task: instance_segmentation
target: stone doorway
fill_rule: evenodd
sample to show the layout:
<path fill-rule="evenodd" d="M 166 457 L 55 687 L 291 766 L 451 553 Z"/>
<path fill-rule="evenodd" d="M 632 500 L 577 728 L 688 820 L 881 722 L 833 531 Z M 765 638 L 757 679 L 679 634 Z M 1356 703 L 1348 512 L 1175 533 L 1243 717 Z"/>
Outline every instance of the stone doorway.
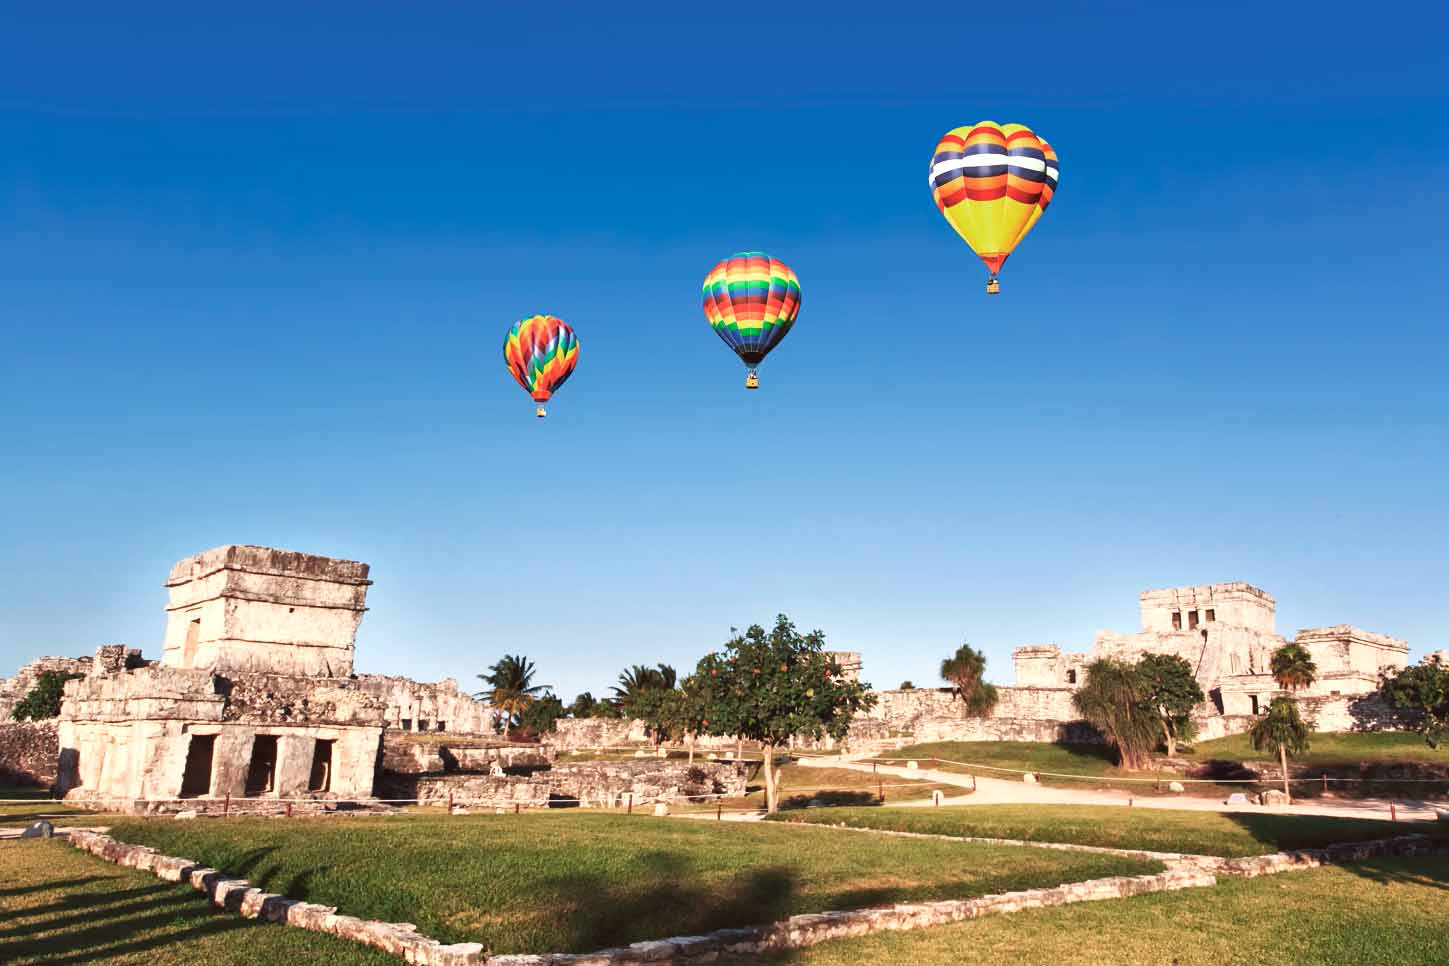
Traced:
<path fill-rule="evenodd" d="M 180 797 L 185 798 L 207 796 L 210 792 L 215 745 L 215 735 L 192 735 L 190 739 L 180 792 Z"/>
<path fill-rule="evenodd" d="M 244 793 L 246 797 L 257 797 L 274 791 L 277 754 L 277 737 L 268 735 L 259 735 L 254 738 Z"/>
<path fill-rule="evenodd" d="M 308 786 L 309 792 L 329 792 L 332 769 L 334 741 L 318 739 L 314 745 L 314 752 Z"/>

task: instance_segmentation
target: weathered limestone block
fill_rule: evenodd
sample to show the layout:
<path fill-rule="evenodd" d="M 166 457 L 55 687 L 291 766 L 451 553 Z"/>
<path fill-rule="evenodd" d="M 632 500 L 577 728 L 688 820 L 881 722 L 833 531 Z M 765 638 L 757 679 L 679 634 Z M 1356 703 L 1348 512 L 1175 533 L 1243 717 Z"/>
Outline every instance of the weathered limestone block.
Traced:
<path fill-rule="evenodd" d="M 686 798 L 719 795 L 734 797 L 745 794 L 747 779 L 744 765 L 699 761 L 692 765 L 680 760 L 655 758 L 615 762 L 600 761 L 556 764 L 541 776 L 547 776 L 555 795 L 578 800 L 585 806 L 616 806 L 631 796 L 636 803 L 655 800 L 678 801 Z"/>
<path fill-rule="evenodd" d="M 57 781 L 59 770 L 59 723 L 55 720 L 27 721 L 18 722 L 0 719 L 0 784 L 51 786 Z"/>

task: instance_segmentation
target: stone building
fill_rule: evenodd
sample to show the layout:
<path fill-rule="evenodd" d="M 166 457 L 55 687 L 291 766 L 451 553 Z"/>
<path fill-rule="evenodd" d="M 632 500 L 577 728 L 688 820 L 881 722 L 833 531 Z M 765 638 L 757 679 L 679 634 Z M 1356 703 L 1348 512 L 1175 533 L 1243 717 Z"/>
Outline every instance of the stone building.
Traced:
<path fill-rule="evenodd" d="M 225 798 L 358 799 L 370 797 L 387 704 L 351 677 L 356 631 L 365 610 L 368 566 L 362 563 L 250 546 L 225 546 L 182 561 L 172 570 L 161 664 L 113 671 L 67 682 L 59 725 L 59 776 L 55 787 L 68 799 L 126 809 L 179 807 L 188 798 L 201 803 Z"/>
<path fill-rule="evenodd" d="M 1278 689 L 1268 668 L 1272 653 L 1288 641 L 1275 628 L 1276 601 L 1270 594 L 1245 582 L 1217 584 L 1144 591 L 1140 596 L 1142 630 L 1133 634 L 1099 631 L 1090 652 L 1068 653 L 1053 645 L 1031 645 L 1016 649 L 1013 654 L 1018 685 L 1073 689 L 1083 684 L 1083 667 L 1099 657 L 1133 661 L 1148 653 L 1173 654 L 1189 662 L 1211 705 L 1203 709 L 1202 718 L 1252 716 L 1263 712 Z M 1375 692 L 1382 672 L 1398 670 L 1407 664 L 1408 644 L 1401 640 L 1348 625 L 1301 629 L 1293 639 L 1309 651 L 1317 667 L 1318 681 L 1296 695 L 1323 718 L 1316 724 L 1325 731 L 1349 727 L 1350 701 Z"/>

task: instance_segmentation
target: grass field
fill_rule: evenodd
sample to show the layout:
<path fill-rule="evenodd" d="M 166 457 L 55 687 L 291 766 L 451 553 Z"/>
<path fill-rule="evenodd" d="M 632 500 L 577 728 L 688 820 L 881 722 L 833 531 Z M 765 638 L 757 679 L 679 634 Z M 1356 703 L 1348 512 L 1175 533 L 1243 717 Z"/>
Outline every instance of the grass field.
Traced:
<path fill-rule="evenodd" d="M 1276 814 L 1228 813 L 1072 805 L 967 805 L 916 809 L 864 808 L 823 808 L 778 816 L 776 820 L 812 824 L 845 824 L 858 827 L 962 836 L 1003 838 L 1221 856 L 1247 856 L 1287 849 L 1318 847 L 1337 842 L 1370 840 L 1413 832 L 1436 832 L 1436 826 L 1356 819 Z"/>
<path fill-rule="evenodd" d="M 858 805 L 877 804 L 882 792 L 888 801 L 907 801 L 928 798 L 937 787 L 950 796 L 969 794 L 969 789 L 886 775 L 878 776 L 850 769 L 805 767 L 793 763 L 778 767 L 782 809 L 797 809 L 811 806 L 812 802 L 827 805 Z M 726 810 L 739 809 L 763 809 L 765 805 L 763 780 L 756 769 L 746 796 L 729 799 L 674 806 L 675 811 L 714 811 L 717 804 Z"/>
<path fill-rule="evenodd" d="M 493 952 L 584 951 L 647 939 L 771 921 L 794 914 L 919 899 L 964 897 L 1105 876 L 1156 871 L 1159 864 L 1080 854 L 860 836 L 829 830 L 571 812 L 559 814 L 277 820 L 115 821 L 113 834 L 122 841 L 151 845 L 246 877 L 265 889 L 336 906 L 349 914 L 416 923 L 425 934 L 446 941 L 480 941 Z"/>
<path fill-rule="evenodd" d="M 1310 749 L 1306 754 L 1293 759 L 1291 764 L 1321 766 L 1369 761 L 1417 761 L 1449 765 L 1449 747 L 1430 748 L 1418 734 L 1391 732 L 1367 733 L 1315 733 L 1310 735 Z M 1235 735 L 1196 744 L 1191 757 L 1200 760 L 1220 759 L 1250 761 L 1273 761 L 1274 752 L 1259 752 L 1253 748 L 1247 735 Z"/>
<path fill-rule="evenodd" d="M 1339 964 L 1358 966 L 1425 966 L 1449 962 L 1449 932 L 1443 917 L 1449 901 L 1449 862 L 1441 858 L 1385 860 L 1251 879 L 1221 878 L 1217 887 L 1036 910 L 920 931 L 892 933 L 826 943 L 816 947 L 748 962 L 765 966 L 855 966 L 860 963 L 908 963 L 914 966 L 952 966 L 1009 963 L 1091 966 L 1108 963 L 1118 966 L 1195 966 Z"/>
<path fill-rule="evenodd" d="M 95 814 L 85 810 L 49 802 L 50 794 L 48 790 L 29 787 L 0 786 L 0 800 L 11 799 L 23 799 L 27 801 L 8 804 L 0 803 L 0 828 L 22 826 L 44 819 L 58 826 L 90 823 L 86 817 Z"/>
<path fill-rule="evenodd" d="M 116 867 L 54 840 L 0 843 L 0 964 L 95 964 L 147 966 L 249 966 L 323 962 L 335 966 L 394 965 L 401 961 L 354 943 L 297 929 L 258 923 L 213 910 L 202 895 L 189 888 L 161 882 L 150 874 Z"/>

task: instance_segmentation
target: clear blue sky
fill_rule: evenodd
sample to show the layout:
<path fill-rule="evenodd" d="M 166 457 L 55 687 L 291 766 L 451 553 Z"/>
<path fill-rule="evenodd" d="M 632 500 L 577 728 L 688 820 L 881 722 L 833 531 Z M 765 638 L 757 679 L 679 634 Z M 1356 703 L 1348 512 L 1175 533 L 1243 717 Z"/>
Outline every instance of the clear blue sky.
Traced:
<path fill-rule="evenodd" d="M 526 652 L 561 693 L 604 692 L 622 665 L 667 660 L 685 669 L 737 626 L 785 613 L 864 655 L 873 684 L 932 683 L 939 659 L 965 638 L 987 649 L 994 679 L 1010 682 L 1009 649 L 1027 641 L 1087 647 L 1096 628 L 1136 629 L 1136 593 L 1147 587 L 1244 579 L 1279 597 L 1279 631 L 1345 621 L 1408 638 L 1416 654 L 1449 644 L 1446 280 L 1449 132 L 1443 13 L 1424 3 L 1364 19 L 1361 8 L 1254 4 L 1175 14 L 1160 4 L 931 8 L 710 6 L 700 19 L 667 6 L 478 4 L 259 5 L 223 21 L 192 5 L 70 8 L 42 22 L 34 5 L 6 4 L 0 57 L 0 674 L 40 653 L 80 653 L 117 639 L 159 654 L 166 573 L 173 560 L 225 542 L 265 544 L 370 561 L 376 581 L 359 641 L 360 669 L 466 680 L 504 652 Z M 1006 267 L 999 299 L 983 295 L 984 269 L 933 208 L 925 171 L 940 134 L 983 118 L 1030 123 L 1059 149 L 1063 178 L 1052 209 Z M 788 261 L 805 289 L 800 323 L 765 365 L 757 394 L 701 315 L 698 286 L 719 257 L 758 246 Z M 504 369 L 499 346 L 514 319 L 556 313 L 580 333 L 581 364 L 543 422 Z"/>

